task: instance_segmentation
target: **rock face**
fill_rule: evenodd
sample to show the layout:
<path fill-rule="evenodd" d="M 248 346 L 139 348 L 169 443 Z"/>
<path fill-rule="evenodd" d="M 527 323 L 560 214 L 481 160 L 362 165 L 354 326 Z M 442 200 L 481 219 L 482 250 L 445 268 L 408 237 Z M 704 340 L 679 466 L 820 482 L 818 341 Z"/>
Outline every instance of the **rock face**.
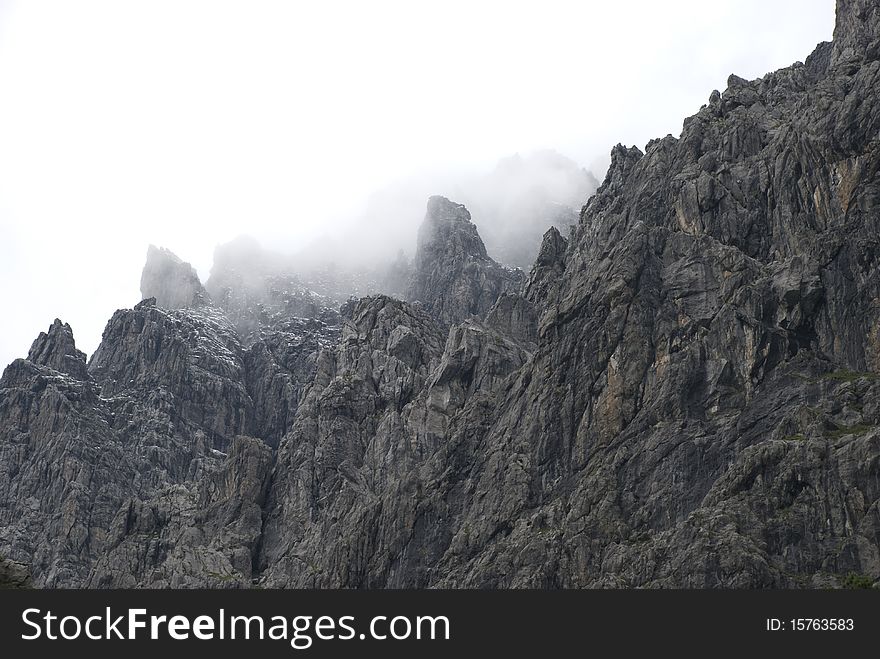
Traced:
<path fill-rule="evenodd" d="M 503 293 L 489 312 L 486 318 L 486 325 L 496 330 L 505 336 L 525 345 L 534 346 L 538 338 L 538 313 L 536 304 L 521 295 L 512 293 Z"/>
<path fill-rule="evenodd" d="M 253 417 L 252 405 L 244 380 L 244 350 L 230 323 L 213 308 L 170 310 L 159 308 L 150 298 L 130 310 L 117 311 L 107 325 L 100 345 L 93 355 L 89 366 L 91 374 L 100 385 L 102 396 L 131 396 L 135 401 L 156 396 L 156 408 L 170 413 L 169 422 L 178 429 L 193 424 L 208 432 L 212 448 L 224 450 L 234 436 L 244 431 Z"/>
<path fill-rule="evenodd" d="M 56 318 L 47 333 L 41 333 L 31 346 L 27 359 L 35 364 L 48 367 L 81 380 L 87 378 L 86 357 L 84 353 L 76 349 L 72 331 L 69 325 Z"/>
<path fill-rule="evenodd" d="M 147 584 L 151 587 L 239 587 L 252 583 L 253 563 L 262 529 L 262 510 L 272 466 L 271 449 L 260 440 L 239 436 L 231 444 L 229 454 L 213 468 L 208 467 L 198 479 L 161 490 L 156 496 L 145 500 L 134 498 L 126 500 L 111 522 L 107 547 L 93 566 L 86 585 L 93 587 L 135 587 Z"/>
<path fill-rule="evenodd" d="M 27 588 L 31 586 L 30 577 L 26 565 L 0 558 L 0 589 L 16 589 Z"/>
<path fill-rule="evenodd" d="M 830 63 L 831 46 L 822 44 L 807 62 L 750 83 L 732 76 L 728 90 L 687 122 L 681 138 L 654 141 L 646 152 L 617 146 L 604 184 L 588 204 L 570 242 L 549 231 L 523 296 L 539 311 L 537 349 L 500 382 L 474 391 L 489 367 L 471 368 L 485 354 L 472 329 L 456 325 L 423 393 L 408 402 L 410 423 L 420 417 L 444 439 L 438 450 L 372 494 L 349 515 L 329 514 L 345 530 L 338 553 L 308 553 L 303 566 L 279 576 L 274 546 L 298 549 L 316 542 L 267 536 L 264 560 L 270 582 L 303 585 L 557 587 L 619 586 L 762 587 L 835 585 L 851 573 L 880 577 L 876 476 L 880 443 L 877 412 L 878 265 L 872 257 L 877 233 L 878 112 L 874 98 L 880 62 L 869 58 L 837 68 Z M 303 493 L 287 489 L 274 494 L 277 508 L 302 500 Z M 397 445 L 409 445 L 426 434 L 403 427 Z M 354 497 L 355 485 L 345 484 L 337 496 Z M 434 308 L 423 283 L 416 297 Z M 473 244 L 464 230 L 458 245 Z M 279 458 L 278 475 L 289 470 Z"/>
<path fill-rule="evenodd" d="M 805 62 L 749 82 L 732 75 L 726 89 L 685 122 L 681 136 L 651 141 L 645 150 L 615 146 L 608 173 L 568 239 L 550 228 L 527 280 L 490 260 L 465 208 L 440 197 L 430 199 L 407 303 L 379 294 L 344 303 L 336 335 L 307 330 L 321 319 L 291 311 L 265 293 L 247 299 L 232 279 L 214 303 L 169 310 L 151 299 L 114 315 L 86 373 L 68 327 L 58 322 L 0 377 L 0 572 L 12 563 L 26 564 L 36 586 L 531 587 L 832 587 L 880 580 L 880 102 L 880 20 L 874 2 L 839 0 L 834 44 L 821 44 Z"/>
<path fill-rule="evenodd" d="M 363 535 L 367 527 L 380 527 L 378 533 L 391 535 L 397 532 L 398 515 L 411 515 L 412 498 L 395 484 L 436 450 L 440 435 L 421 432 L 416 399 L 424 390 L 432 367 L 438 364 L 443 350 L 443 335 L 435 321 L 423 311 L 383 296 L 359 301 L 344 328 L 341 343 L 334 351 L 322 353 L 316 379 L 302 402 L 295 425 L 280 448 L 268 506 L 260 566 L 268 585 L 383 585 L 388 563 L 395 560 L 399 546 L 372 551 L 352 544 L 352 539 Z"/>
<path fill-rule="evenodd" d="M 559 292 L 558 282 L 565 274 L 565 260 L 568 242 L 555 228 L 551 227 L 545 234 L 536 260 L 525 286 L 523 295 L 536 309 L 540 307 L 551 308 L 556 304 Z"/>
<path fill-rule="evenodd" d="M 140 287 L 142 298 L 156 297 L 158 305 L 164 308 L 173 309 L 197 306 L 208 302 L 208 297 L 194 268 L 188 263 L 184 262 L 169 250 L 149 245 L 146 264 L 143 270 Z"/>
<path fill-rule="evenodd" d="M 265 250 L 253 239 L 241 237 L 216 249 L 214 264 L 206 286 L 221 312 L 232 324 L 246 349 L 244 356 L 245 382 L 254 404 L 254 425 L 250 432 L 275 447 L 292 424 L 297 405 L 307 384 L 314 378 L 318 353 L 338 341 L 342 319 L 337 310 L 345 296 L 319 293 L 311 289 L 291 269 L 281 256 Z"/>
<path fill-rule="evenodd" d="M 162 310 L 151 299 L 132 310 L 118 311 L 108 324 L 102 344 L 93 356 L 89 373 L 72 374 L 32 360 L 18 360 L 6 369 L 0 381 L 0 493 L 5 504 L 0 509 L 0 537 L 5 557 L 30 565 L 35 585 L 61 587 L 96 585 L 178 585 L 250 583 L 250 572 L 233 572 L 223 560 L 204 561 L 198 579 L 171 578 L 187 570 L 174 564 L 180 524 L 184 525 L 187 543 L 200 528 L 213 529 L 220 521 L 209 516 L 213 510 L 222 518 L 229 507 L 242 508 L 241 499 L 256 500 L 255 494 L 242 495 L 242 488 L 214 489 L 197 505 L 191 503 L 212 481 L 241 460 L 238 435 L 253 424 L 253 405 L 244 380 L 242 350 L 227 321 L 207 310 Z M 149 543 L 137 555 L 117 549 L 136 528 L 143 529 L 147 518 L 154 520 Z M 259 442 L 267 474 L 271 451 L 265 443 Z M 207 579 L 209 570 L 225 576 L 220 581 Z M 182 514 L 189 509 L 204 511 L 192 519 Z M 250 478 L 246 472 L 236 468 L 236 479 Z M 48 337 L 63 327 L 56 322 Z M 190 547 L 180 550 L 190 557 Z"/>
<path fill-rule="evenodd" d="M 428 311 L 443 324 L 448 325 L 476 316 L 483 316 L 489 311 L 501 293 L 519 289 L 523 279 L 522 271 L 505 269 L 490 258 L 466 207 L 435 195 L 428 200 L 426 217 L 420 229 L 412 279 L 407 294 L 408 300 L 421 302 Z"/>
<path fill-rule="evenodd" d="M 876 27 L 880 19 L 880 7 L 872 0 L 837 0 L 837 22 L 834 34 L 834 46 L 832 56 L 832 60 L 835 64 L 849 61 L 854 62 L 876 59 L 880 48 L 880 42 Z"/>

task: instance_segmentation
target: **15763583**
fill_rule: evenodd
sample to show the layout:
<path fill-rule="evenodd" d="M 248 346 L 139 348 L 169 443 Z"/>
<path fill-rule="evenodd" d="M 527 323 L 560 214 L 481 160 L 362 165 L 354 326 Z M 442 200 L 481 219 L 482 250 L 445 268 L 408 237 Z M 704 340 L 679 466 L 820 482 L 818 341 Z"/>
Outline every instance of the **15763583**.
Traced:
<path fill-rule="evenodd" d="M 775 618 L 768 618 L 766 621 L 766 631 L 854 631 L 854 619 L 850 618 L 794 618 L 787 620 L 783 620 Z"/>

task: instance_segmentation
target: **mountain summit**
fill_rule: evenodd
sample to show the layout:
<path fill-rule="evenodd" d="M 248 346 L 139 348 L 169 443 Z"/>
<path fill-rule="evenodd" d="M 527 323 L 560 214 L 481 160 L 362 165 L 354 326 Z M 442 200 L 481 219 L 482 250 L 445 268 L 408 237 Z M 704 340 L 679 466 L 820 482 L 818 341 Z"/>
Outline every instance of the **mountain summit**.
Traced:
<path fill-rule="evenodd" d="M 428 200 L 426 216 L 420 228 L 414 270 L 407 294 L 408 300 L 421 302 L 430 313 L 443 323 L 450 324 L 462 321 L 469 317 L 485 315 L 502 292 L 519 289 L 524 278 L 521 271 L 504 268 L 490 258 L 467 209 L 463 205 L 454 203 L 443 197 L 435 196 Z"/>

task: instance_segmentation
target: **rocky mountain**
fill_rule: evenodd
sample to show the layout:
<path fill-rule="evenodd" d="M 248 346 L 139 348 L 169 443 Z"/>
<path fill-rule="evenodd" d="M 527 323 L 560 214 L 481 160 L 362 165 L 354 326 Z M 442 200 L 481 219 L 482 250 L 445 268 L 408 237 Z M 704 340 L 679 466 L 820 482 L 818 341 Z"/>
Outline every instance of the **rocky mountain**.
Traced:
<path fill-rule="evenodd" d="M 154 297 L 161 307 L 171 309 L 184 308 L 209 303 L 209 298 L 195 270 L 190 264 L 183 261 L 169 250 L 149 245 L 146 264 L 142 272 L 140 288 L 142 299 Z"/>
<path fill-rule="evenodd" d="M 304 278 L 283 255 L 264 249 L 252 238 L 242 236 L 231 242 L 217 247 L 214 256 L 214 263 L 205 287 L 216 304 L 233 323 L 238 333 L 247 345 L 260 338 L 262 331 L 279 326 L 292 319 L 308 319 L 318 326 L 333 327 L 339 324 L 338 307 L 349 297 L 348 286 L 335 286 L 331 276 Z M 327 331 L 327 339 L 333 338 L 335 332 Z"/>
<path fill-rule="evenodd" d="M 419 231 L 417 248 L 412 277 L 407 292 L 407 299 L 423 304 L 428 312 L 446 326 L 474 316 L 485 316 L 501 293 L 520 289 L 524 277 L 522 271 L 505 268 L 490 258 L 467 209 L 443 197 L 435 196 L 428 200 L 426 217 Z"/>
<path fill-rule="evenodd" d="M 880 165 L 880 12 L 871 0 L 838 0 L 834 42 L 820 45 L 805 61 L 750 82 L 735 76 L 684 124 L 681 136 L 651 141 L 645 150 L 616 146 L 604 182 L 586 204 L 570 237 L 549 228 L 527 278 L 492 261 L 465 207 L 440 197 L 430 198 L 405 302 L 377 293 L 311 312 L 286 296 L 296 284 L 250 258 L 216 263 L 205 296 L 189 296 L 187 270 L 164 254 L 167 269 L 148 262 L 150 299 L 114 315 L 87 367 L 69 328 L 57 320 L 0 378 L 0 578 L 39 586 L 528 587 L 842 587 L 880 580 Z M 186 299 L 170 295 L 181 279 Z"/>
<path fill-rule="evenodd" d="M 49 367 L 59 372 L 81 380 L 87 378 L 86 355 L 76 348 L 71 327 L 56 318 L 46 334 L 41 332 L 30 348 L 27 360 L 33 363 Z"/>
<path fill-rule="evenodd" d="M 550 149 L 503 157 L 487 171 L 426 170 L 392 182 L 373 192 L 341 232 L 328 231 L 294 253 L 292 260 L 301 273 L 321 264 L 334 263 L 338 275 L 347 272 L 356 275 L 347 283 L 358 288 L 358 296 L 381 293 L 404 299 L 426 199 L 432 196 L 442 196 L 466 206 L 490 257 L 504 266 L 528 271 L 532 266 L 545 231 L 555 225 L 566 237 L 577 222 L 581 208 L 600 184 L 594 175 L 563 155 Z"/>

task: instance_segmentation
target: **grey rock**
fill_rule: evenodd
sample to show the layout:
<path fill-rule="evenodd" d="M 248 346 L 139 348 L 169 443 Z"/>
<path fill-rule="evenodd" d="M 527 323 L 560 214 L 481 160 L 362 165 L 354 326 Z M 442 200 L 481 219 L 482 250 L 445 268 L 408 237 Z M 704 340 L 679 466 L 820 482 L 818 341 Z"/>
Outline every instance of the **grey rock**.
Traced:
<path fill-rule="evenodd" d="M 89 369 L 92 377 L 100 384 L 102 396 L 129 396 L 139 400 L 154 396 L 157 408 L 171 413 L 170 423 L 181 421 L 208 431 L 215 448 L 223 450 L 235 435 L 243 433 L 253 417 L 252 404 L 245 383 L 243 348 L 230 322 L 213 307 L 170 310 L 140 304 L 137 309 L 117 311 L 105 329 L 101 343 L 91 358 Z"/>
<path fill-rule="evenodd" d="M 555 227 L 551 227 L 545 234 L 537 257 L 525 286 L 523 296 L 536 308 L 548 309 L 552 308 L 558 287 L 558 281 L 563 275 L 565 271 L 565 259 L 568 242 Z"/>
<path fill-rule="evenodd" d="M 0 556 L 0 589 L 16 589 L 27 588 L 31 586 L 29 571 L 26 565 L 5 559 Z"/>
<path fill-rule="evenodd" d="M 142 273 L 140 287 L 142 298 L 155 298 L 159 306 L 170 309 L 184 308 L 203 305 L 209 302 L 209 298 L 194 269 L 190 264 L 183 261 L 169 250 L 149 245 L 146 263 Z"/>
<path fill-rule="evenodd" d="M 538 339 L 538 312 L 536 306 L 528 299 L 520 295 L 512 293 L 502 293 L 486 317 L 485 324 L 505 336 L 525 346 L 534 347 Z"/>
<path fill-rule="evenodd" d="M 466 321 L 460 325 L 453 326 L 450 330 L 441 360 L 428 383 L 427 403 L 430 408 L 439 410 L 448 415 L 462 407 L 468 399 L 478 392 L 492 392 L 498 389 L 507 377 L 519 370 L 531 355 L 522 345 L 487 326 L 473 321 Z"/>
<path fill-rule="evenodd" d="M 398 549 L 388 548 L 374 554 L 367 546 L 352 545 L 352 538 L 378 523 L 377 518 L 389 514 L 384 523 L 397 530 L 392 512 L 382 506 L 389 497 L 396 498 L 395 506 L 407 506 L 407 502 L 386 489 L 436 450 L 439 437 L 424 429 L 421 417 L 411 418 L 431 372 L 443 354 L 443 334 L 436 321 L 423 311 L 401 302 L 382 296 L 362 299 L 352 311 L 352 319 L 345 324 L 340 345 L 335 350 L 321 352 L 316 377 L 301 403 L 294 426 L 281 445 L 267 507 L 260 565 L 266 585 L 297 585 L 302 586 L 383 584 L 387 562 Z M 401 441 L 402 434 L 413 437 L 410 441 Z M 380 575 L 375 566 L 382 566 Z"/>
<path fill-rule="evenodd" d="M 86 355 L 77 349 L 70 326 L 56 318 L 47 333 L 41 333 L 31 346 L 27 359 L 35 364 L 48 367 L 81 380 L 87 378 Z"/>
<path fill-rule="evenodd" d="M 266 443 L 239 435 L 231 444 L 228 456 L 214 469 L 205 469 L 204 475 L 191 483 L 170 485 L 148 500 L 130 499 L 123 504 L 112 519 L 107 547 L 91 571 L 86 585 L 93 587 L 201 587 L 224 588 L 250 586 L 253 578 L 253 566 L 262 530 L 262 509 L 271 473 L 272 453 Z"/>
<path fill-rule="evenodd" d="M 508 291 L 518 291 L 524 280 L 522 271 L 506 269 L 490 258 L 466 207 L 435 195 L 428 200 L 426 217 L 420 229 L 412 279 L 407 292 L 407 299 L 420 302 L 434 317 L 447 326 L 475 316 L 482 317 L 490 310 L 501 293 Z"/>
<path fill-rule="evenodd" d="M 548 230 L 528 279 L 490 259 L 465 207 L 438 197 L 430 199 L 406 303 L 381 295 L 343 301 L 334 323 L 305 312 L 291 296 L 301 283 L 248 263 L 219 268 L 214 305 L 169 310 L 153 299 L 114 314 L 85 374 L 68 329 L 58 323 L 0 377 L 0 557 L 28 566 L 35 586 L 520 587 L 555 588 L 612 587 L 836 587 L 880 580 L 880 159 L 880 65 L 876 3 L 839 0 L 834 44 L 821 44 L 807 60 L 752 81 L 735 77 L 683 126 L 681 136 L 653 140 L 644 148 L 615 146 L 606 179 L 585 206 L 570 237 Z"/>
<path fill-rule="evenodd" d="M 328 586 L 487 587 L 804 587 L 841 584 L 850 572 L 879 577 L 876 477 L 878 456 L 877 393 L 878 269 L 873 257 L 876 232 L 877 169 L 873 167 L 878 123 L 877 105 L 860 102 L 875 95 L 878 62 L 865 60 L 858 68 L 832 65 L 824 45 L 807 62 L 751 82 L 733 77 L 725 94 L 686 122 L 682 137 L 657 140 L 646 151 L 616 146 L 606 180 L 586 207 L 568 245 L 556 231 L 548 234 L 524 294 L 540 315 L 537 348 L 506 376 L 480 389 L 496 361 L 480 362 L 479 356 L 492 354 L 474 322 L 451 328 L 445 351 L 422 393 L 408 400 L 407 424 L 396 424 L 397 446 L 412 446 L 426 427 L 442 438 L 435 451 L 421 451 L 407 471 L 376 484 L 349 470 L 349 483 L 371 482 L 360 506 L 351 499 L 332 512 L 312 509 L 318 530 L 303 520 L 295 537 L 278 528 L 266 544 L 267 583 Z M 302 566 L 278 573 L 274 546 L 291 556 L 308 547 Z M 282 508 L 302 501 L 308 490 L 287 488 L 272 499 Z M 465 226 L 457 245 L 470 245 L 463 212 L 452 207 L 442 218 Z M 337 538 L 324 555 L 313 535 Z M 281 456 L 300 442 L 292 435 Z M 321 526 L 329 513 L 336 532 Z"/>
<path fill-rule="evenodd" d="M 876 59 L 880 53 L 880 7 L 872 0 L 837 0 L 837 21 L 834 33 L 834 46 L 832 56 L 832 62 L 836 64 L 843 64 L 863 59 Z"/>

